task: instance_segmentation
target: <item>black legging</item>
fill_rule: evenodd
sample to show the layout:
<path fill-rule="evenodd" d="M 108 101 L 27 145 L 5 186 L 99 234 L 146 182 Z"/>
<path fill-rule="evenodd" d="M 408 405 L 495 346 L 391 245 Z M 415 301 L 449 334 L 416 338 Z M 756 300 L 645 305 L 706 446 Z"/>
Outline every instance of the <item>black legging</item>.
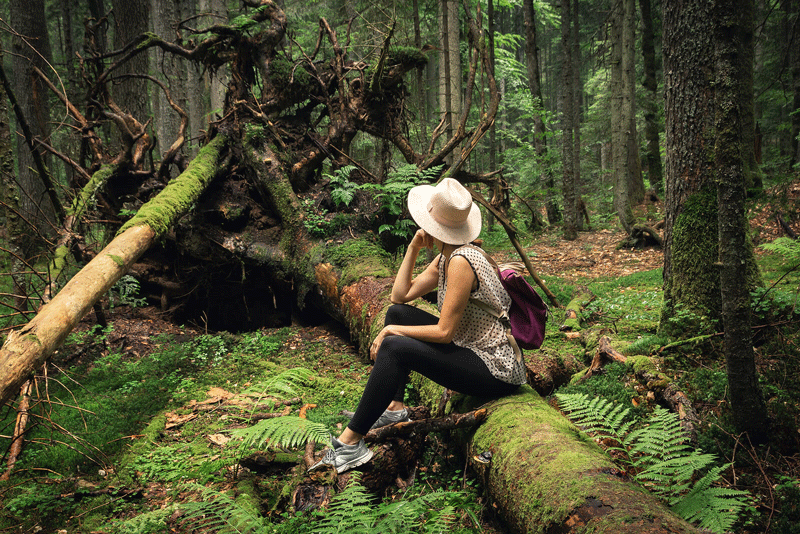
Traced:
<path fill-rule="evenodd" d="M 386 336 L 380 346 L 375 363 L 355 413 L 348 426 L 352 431 L 364 435 L 387 407 L 392 400 L 403 401 L 406 382 L 410 371 L 415 371 L 445 387 L 463 394 L 485 397 L 499 397 L 514 392 L 519 386 L 499 380 L 491 374 L 486 365 L 474 351 L 450 343 L 444 344 L 421 341 L 407 336 Z M 408 304 L 392 305 L 387 311 L 385 324 L 408 325 L 427 325 L 438 323 L 438 317 Z"/>

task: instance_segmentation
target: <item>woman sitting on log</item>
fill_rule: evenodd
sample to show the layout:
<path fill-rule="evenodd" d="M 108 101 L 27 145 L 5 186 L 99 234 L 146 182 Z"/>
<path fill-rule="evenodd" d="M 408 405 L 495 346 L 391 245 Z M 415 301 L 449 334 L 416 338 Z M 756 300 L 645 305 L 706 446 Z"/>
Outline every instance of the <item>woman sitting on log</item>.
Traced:
<path fill-rule="evenodd" d="M 403 403 L 405 387 L 410 371 L 415 371 L 445 387 L 463 394 L 485 397 L 498 397 L 512 393 L 526 381 L 526 368 L 510 344 L 503 323 L 469 299 L 477 299 L 497 310 L 508 312 L 511 299 L 501 284 L 494 267 L 479 249 L 465 245 L 478 238 L 481 227 L 481 215 L 468 190 L 454 179 L 445 178 L 437 186 L 419 185 L 409 192 L 408 205 L 412 217 L 420 228 L 410 242 L 392 288 L 391 298 L 392 306 L 387 310 L 385 325 L 370 347 L 370 354 L 375 363 L 353 418 L 338 438 L 332 438 L 332 447 L 309 471 L 324 465 L 332 465 L 339 474 L 370 461 L 373 454 L 362 438 L 370 429 L 408 420 L 408 414 Z M 439 317 L 406 304 L 438 288 Z M 435 248 L 440 252 L 422 273 L 412 279 L 413 270 L 420 250 Z"/>

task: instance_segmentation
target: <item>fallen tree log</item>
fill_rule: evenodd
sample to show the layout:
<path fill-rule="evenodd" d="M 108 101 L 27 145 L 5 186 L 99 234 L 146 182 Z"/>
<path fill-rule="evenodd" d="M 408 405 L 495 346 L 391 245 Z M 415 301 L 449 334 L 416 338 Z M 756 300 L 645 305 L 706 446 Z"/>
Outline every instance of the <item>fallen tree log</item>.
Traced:
<path fill-rule="evenodd" d="M 600 447 L 552 407 L 530 387 L 522 386 L 519 393 L 484 404 L 489 413 L 486 421 L 474 431 L 463 435 L 471 467 L 475 470 L 511 531 L 523 533 L 566 533 L 588 532 L 615 534 L 672 533 L 694 533 L 699 531 L 675 515 L 654 496 L 624 476 Z M 438 389 L 417 375 L 415 379 L 421 391 L 434 392 Z M 461 407 L 485 401 L 461 396 L 456 402 Z M 429 405 L 439 401 L 437 394 L 427 399 Z"/>
<path fill-rule="evenodd" d="M 562 332 L 577 332 L 581 330 L 583 318 L 582 315 L 583 310 L 591 301 L 595 299 L 595 295 L 585 288 L 578 289 L 566 308 L 563 321 L 558 330 Z"/>
<path fill-rule="evenodd" d="M 223 150 L 227 143 L 227 136 L 219 135 L 205 146 L 184 172 L 148 203 L 121 229 L 119 234 L 91 261 L 72 278 L 50 302 L 43 306 L 34 318 L 20 329 L 9 333 L 0 351 L 0 406 L 17 394 L 21 386 L 50 356 L 62 343 L 75 326 L 93 306 L 130 268 L 133 264 L 171 225 L 177 218 L 187 212 L 214 176 Z"/>

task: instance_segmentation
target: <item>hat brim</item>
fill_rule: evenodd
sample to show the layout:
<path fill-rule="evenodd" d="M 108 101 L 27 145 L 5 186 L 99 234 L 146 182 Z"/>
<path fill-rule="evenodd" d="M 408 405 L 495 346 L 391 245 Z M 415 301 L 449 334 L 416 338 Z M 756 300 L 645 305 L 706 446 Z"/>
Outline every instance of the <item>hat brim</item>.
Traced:
<path fill-rule="evenodd" d="M 473 202 L 465 224 L 458 227 L 451 227 L 440 224 L 430 214 L 427 207 L 432 195 L 436 188 L 428 184 L 416 186 L 410 190 L 408 196 L 408 208 L 411 216 L 421 229 L 430 235 L 446 244 L 459 245 L 472 242 L 480 235 L 482 220 L 479 206 Z"/>

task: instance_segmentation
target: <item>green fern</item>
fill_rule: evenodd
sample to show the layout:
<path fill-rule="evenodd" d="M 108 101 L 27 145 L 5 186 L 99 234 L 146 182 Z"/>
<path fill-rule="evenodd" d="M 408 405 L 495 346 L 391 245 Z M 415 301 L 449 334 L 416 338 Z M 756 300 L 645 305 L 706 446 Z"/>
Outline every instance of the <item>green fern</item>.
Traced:
<path fill-rule="evenodd" d="M 713 486 L 720 480 L 722 472 L 731 465 L 713 466 L 717 457 L 693 449 L 677 415 L 658 406 L 646 423 L 632 430 L 635 421 L 626 420 L 629 410 L 599 397 L 590 398 L 588 394 L 555 394 L 560 406 L 576 424 L 593 433 L 605 438 L 613 438 L 619 445 L 610 448 L 623 453 L 622 460 L 635 479 L 669 504 L 673 511 L 688 521 L 697 522 L 700 527 L 720 534 L 730 530 L 750 497 L 749 492 Z"/>
<path fill-rule="evenodd" d="M 390 503 L 380 502 L 360 484 L 360 474 L 354 473 L 347 487 L 332 498 L 326 510 L 318 510 L 309 515 L 297 515 L 279 524 L 272 524 L 266 519 L 244 508 L 228 495 L 200 486 L 191 486 L 199 495 L 199 501 L 183 504 L 188 524 L 201 532 L 256 534 L 274 533 L 279 534 L 347 534 L 440 533 L 452 532 L 461 515 L 467 495 L 456 491 L 443 491 L 424 494 L 410 500 Z M 474 526 L 478 525 L 477 518 L 470 514 Z"/>
<path fill-rule="evenodd" d="M 240 505 L 228 495 L 199 485 L 188 486 L 199 494 L 200 500 L 196 502 L 187 502 L 180 506 L 186 513 L 185 518 L 192 531 L 205 532 L 213 532 L 221 534 L 235 533 L 240 534 L 259 534 L 273 531 L 265 518 L 254 513 L 249 509 Z"/>
<path fill-rule="evenodd" d="M 787 262 L 792 263 L 796 263 L 800 262 L 800 241 L 795 240 L 787 237 L 780 237 L 771 242 L 758 245 L 762 248 L 768 251 L 776 253 L 784 257 Z"/>
<path fill-rule="evenodd" d="M 304 446 L 307 442 L 312 440 L 319 443 L 326 443 L 330 441 L 330 434 L 326 425 L 295 416 L 285 416 L 262 420 L 250 427 L 232 431 L 232 437 L 241 439 L 245 448 L 258 448 L 265 445 L 269 448 L 284 448 L 295 449 Z"/>
<path fill-rule="evenodd" d="M 255 384 L 246 389 L 244 393 L 248 395 L 262 398 L 265 397 L 290 397 L 298 395 L 297 386 L 306 384 L 311 380 L 313 373 L 307 369 L 298 367 L 281 372 L 263 382 Z"/>
<path fill-rule="evenodd" d="M 612 438 L 618 444 L 608 447 L 612 450 L 622 452 L 626 458 L 629 458 L 629 453 L 625 442 L 630 428 L 634 421 L 627 418 L 631 410 L 620 405 L 599 397 L 590 398 L 588 394 L 556 394 L 559 404 L 564 411 L 569 412 L 570 419 L 588 433 L 593 433 Z"/>

